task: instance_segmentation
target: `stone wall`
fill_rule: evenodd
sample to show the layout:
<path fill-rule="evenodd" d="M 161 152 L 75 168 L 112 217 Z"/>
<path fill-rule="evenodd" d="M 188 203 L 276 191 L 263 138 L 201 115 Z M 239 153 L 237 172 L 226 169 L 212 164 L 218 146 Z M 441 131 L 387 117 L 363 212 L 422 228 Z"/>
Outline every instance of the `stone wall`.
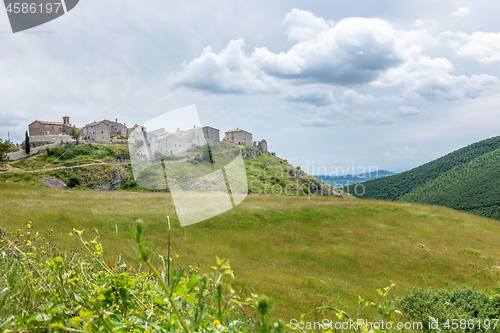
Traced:
<path fill-rule="evenodd" d="M 42 151 L 45 151 L 47 147 L 48 148 L 52 148 L 61 145 L 61 144 L 62 143 L 58 142 L 57 143 L 49 144 L 38 147 L 32 148 L 30 150 L 30 156 L 34 155 Z M 14 161 L 19 160 L 23 158 L 27 158 L 28 154 L 23 150 L 24 151 L 19 151 L 7 154 L 9 161 Z"/>
<path fill-rule="evenodd" d="M 219 130 L 209 126 L 204 126 L 202 129 L 206 142 L 210 144 L 212 146 L 219 146 L 220 144 L 220 132 Z"/>
<path fill-rule="evenodd" d="M 65 143 L 71 143 L 75 141 L 68 135 L 32 135 L 34 136 L 30 136 L 30 143 L 36 143 L 43 142 L 52 143 L 61 142 L 61 140 Z"/>

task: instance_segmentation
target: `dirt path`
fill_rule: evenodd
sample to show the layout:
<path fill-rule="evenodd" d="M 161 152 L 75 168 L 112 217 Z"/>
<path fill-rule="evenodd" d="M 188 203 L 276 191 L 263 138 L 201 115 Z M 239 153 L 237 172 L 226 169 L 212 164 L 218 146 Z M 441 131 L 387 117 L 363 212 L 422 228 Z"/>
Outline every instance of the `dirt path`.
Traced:
<path fill-rule="evenodd" d="M 83 164 L 67 166 L 62 166 L 50 168 L 46 168 L 45 171 L 48 171 L 64 169 L 68 169 L 81 167 L 95 165 L 121 165 L 130 164 L 130 162 L 120 163 L 114 163 L 94 162 L 90 162 L 92 163 L 87 163 Z M 0 173 L 8 172 L 19 173 L 31 173 L 42 172 L 44 171 L 43 167 L 42 169 L 30 170 L 26 170 L 8 165 L 6 169 L 2 169 L 1 168 Z"/>
<path fill-rule="evenodd" d="M 110 165 L 112 166 L 130 164 L 130 160 L 129 162 L 117 163 L 94 162 L 68 166 L 61 166 L 49 168 L 46 168 L 45 171 L 50 171 L 55 170 L 75 168 L 94 165 Z M 43 172 L 45 169 L 27 170 L 23 169 L 14 167 L 10 165 L 6 165 L 6 169 L 0 169 L 0 173 L 10 172 L 15 173 L 30 173 Z M 179 160 L 163 161 L 167 164 L 184 162 L 188 160 L 188 157 Z"/>

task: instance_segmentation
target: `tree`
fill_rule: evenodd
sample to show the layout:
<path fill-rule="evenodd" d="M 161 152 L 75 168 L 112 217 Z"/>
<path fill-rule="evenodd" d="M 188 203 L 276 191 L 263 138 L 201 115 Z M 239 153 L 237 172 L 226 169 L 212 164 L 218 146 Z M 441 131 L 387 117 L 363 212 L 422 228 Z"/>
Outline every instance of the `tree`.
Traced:
<path fill-rule="evenodd" d="M 76 144 L 79 144 L 79 140 L 81 133 L 77 130 L 75 126 L 73 126 L 69 133 L 69 135 L 72 139 L 76 141 Z"/>
<path fill-rule="evenodd" d="M 26 130 L 25 135 L 25 151 L 29 156 L 30 152 L 30 142 L 28 133 Z"/>
<path fill-rule="evenodd" d="M 203 152 L 202 157 L 203 160 L 208 161 L 213 164 L 214 163 L 212 153 L 212 149 L 210 144 L 208 143 L 206 143 L 203 148 Z"/>
<path fill-rule="evenodd" d="M 4 142 L 2 141 L 4 140 L 0 139 L 0 165 L 4 165 L 5 163 L 8 159 L 6 155 L 8 153 L 12 151 L 12 143 L 8 140 Z"/>

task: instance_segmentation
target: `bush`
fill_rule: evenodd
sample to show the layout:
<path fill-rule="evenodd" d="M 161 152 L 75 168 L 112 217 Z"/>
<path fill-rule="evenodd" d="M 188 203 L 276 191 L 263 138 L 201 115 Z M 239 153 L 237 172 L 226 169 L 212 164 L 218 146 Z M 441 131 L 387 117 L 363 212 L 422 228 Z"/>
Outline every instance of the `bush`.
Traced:
<path fill-rule="evenodd" d="M 129 182 L 125 183 L 122 187 L 122 189 L 137 189 L 138 187 L 135 181 L 136 180 L 130 180 Z"/>
<path fill-rule="evenodd" d="M 68 179 L 66 183 L 66 184 L 69 188 L 73 188 L 77 186 L 80 186 L 81 182 L 80 178 L 79 177 L 75 175 L 71 175 Z"/>
<path fill-rule="evenodd" d="M 271 180 L 271 184 L 274 185 L 278 184 L 279 185 L 282 187 L 285 187 L 286 186 L 286 182 L 284 180 L 274 176 L 273 176 L 269 179 Z"/>
<path fill-rule="evenodd" d="M 210 275 L 199 274 L 199 267 L 168 269 L 171 258 L 154 253 L 152 244 L 143 239 L 144 227 L 141 222 L 131 228 L 137 247 L 134 257 L 146 266 L 147 271 L 133 269 L 120 259 L 115 263 L 107 262 L 98 236 L 92 240 L 83 240 L 82 231 L 74 230 L 73 235 L 81 240 L 82 250 L 61 253 L 50 240 L 51 229 L 45 236 L 33 231 L 34 225 L 29 221 L 26 229 L 9 236 L 0 229 L 0 287 L 0 331 L 5 332 L 189 332 L 261 332 L 265 333 L 282 332 L 284 327 L 282 323 L 269 318 L 270 302 L 265 298 L 254 295 L 249 299 L 242 300 L 228 283 L 234 276 L 228 261 L 218 259 Z"/>
<path fill-rule="evenodd" d="M 453 330 L 449 327 L 445 327 L 447 320 L 450 326 L 453 319 L 467 321 L 471 320 L 484 322 L 485 319 L 495 319 L 499 318 L 500 312 L 499 304 L 493 301 L 484 293 L 467 287 L 462 287 L 449 291 L 445 290 L 423 289 L 415 289 L 401 300 L 401 309 L 403 313 L 413 320 L 422 321 L 422 323 L 428 330 L 433 317 L 438 323 L 442 331 L 467 332 L 477 332 L 478 325 L 475 323 L 475 329 L 469 329 L 469 328 Z M 492 332 L 500 332 L 500 322 L 494 330 L 493 326 L 487 331 Z"/>
<path fill-rule="evenodd" d="M 58 157 L 62 160 L 70 159 L 76 156 L 83 155 L 92 155 L 96 150 L 95 146 L 91 145 L 80 145 L 74 146 L 70 149 L 71 145 L 65 145 L 63 146 L 55 147 L 47 151 L 48 155 L 51 156 Z"/>

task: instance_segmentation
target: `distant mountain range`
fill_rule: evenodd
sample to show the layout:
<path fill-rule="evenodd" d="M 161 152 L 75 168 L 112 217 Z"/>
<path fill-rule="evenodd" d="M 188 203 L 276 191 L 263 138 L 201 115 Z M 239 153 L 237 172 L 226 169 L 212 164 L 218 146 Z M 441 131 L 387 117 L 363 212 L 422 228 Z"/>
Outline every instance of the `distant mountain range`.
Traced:
<path fill-rule="evenodd" d="M 467 146 L 426 164 L 402 173 L 387 177 L 369 181 L 364 184 L 364 194 L 359 197 L 424 203 L 429 204 L 440 205 L 468 212 L 482 216 L 500 220 L 500 136 L 484 140 Z M 356 195 L 353 190 L 347 187 L 343 189 L 351 194 Z M 357 193 L 362 192 L 358 189 Z"/>
<path fill-rule="evenodd" d="M 348 185 L 355 184 L 393 175 L 396 173 L 385 170 L 379 170 L 371 172 L 354 175 L 332 176 L 323 175 L 319 175 L 313 176 L 316 178 L 328 184 L 336 187 L 341 188 Z"/>

